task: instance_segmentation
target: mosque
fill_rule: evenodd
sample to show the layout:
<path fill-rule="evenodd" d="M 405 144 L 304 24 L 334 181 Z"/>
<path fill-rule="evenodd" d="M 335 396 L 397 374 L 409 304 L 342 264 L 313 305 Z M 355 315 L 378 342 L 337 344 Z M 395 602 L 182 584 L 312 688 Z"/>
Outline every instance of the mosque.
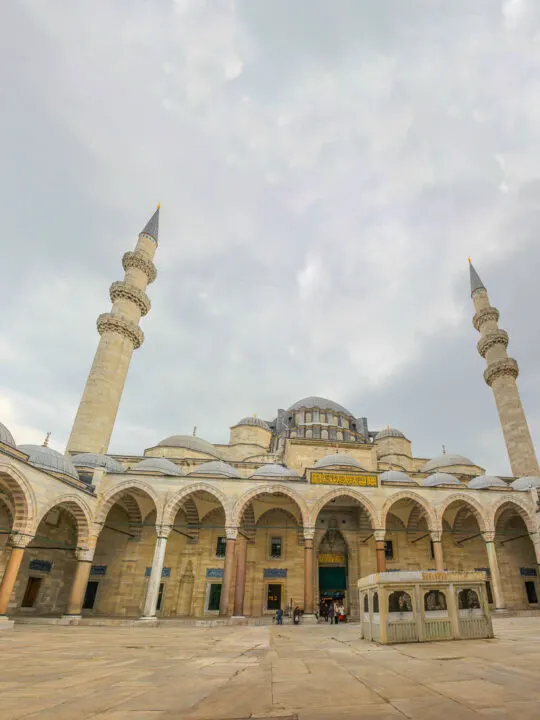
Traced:
<path fill-rule="evenodd" d="M 112 618 L 153 624 L 164 618 L 222 618 L 222 622 L 262 622 L 279 608 L 301 607 L 307 620 L 315 614 L 321 597 L 343 596 L 348 618 L 358 619 L 357 580 L 382 570 L 485 570 L 488 600 L 497 612 L 537 609 L 540 548 L 537 511 L 540 470 L 517 387 L 518 365 L 507 353 L 508 334 L 498 326 L 499 315 L 472 264 L 470 268 L 474 328 L 479 332 L 478 352 L 487 363 L 483 378 L 493 393 L 511 465 L 513 477 L 488 476 L 472 459 L 448 452 L 429 459 L 416 457 L 406 433 L 395 428 L 371 429 L 368 420 L 333 400 L 312 396 L 297 401 L 266 420 L 256 417 L 232 418 L 228 443 L 212 444 L 194 434 L 176 434 L 157 441 L 139 455 L 108 455 L 108 447 L 133 352 L 145 341 L 139 320 L 151 310 L 146 287 L 156 279 L 154 260 L 159 234 L 159 206 L 140 234 L 134 251 L 123 254 L 124 279 L 110 285 L 111 311 L 98 316 L 99 342 L 64 454 L 40 445 L 18 445 L 7 427 L 0 425 L 0 627 L 9 627 L 14 622 L 90 623 Z"/>

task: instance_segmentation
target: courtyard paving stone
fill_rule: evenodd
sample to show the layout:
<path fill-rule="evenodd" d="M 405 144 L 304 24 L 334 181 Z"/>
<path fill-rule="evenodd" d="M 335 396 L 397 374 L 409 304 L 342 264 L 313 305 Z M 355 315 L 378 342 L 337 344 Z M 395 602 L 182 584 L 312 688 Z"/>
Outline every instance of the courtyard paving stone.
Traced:
<path fill-rule="evenodd" d="M 540 664 L 540 618 L 534 617 L 495 619 L 495 640 L 380 646 L 361 641 L 357 625 L 255 626 L 204 628 L 168 624 L 156 628 L 124 627 L 20 625 L 0 636 L 0 720 L 255 720 L 375 720 L 456 718 L 460 720 L 538 720 L 540 716 L 540 687 L 537 668 Z"/>

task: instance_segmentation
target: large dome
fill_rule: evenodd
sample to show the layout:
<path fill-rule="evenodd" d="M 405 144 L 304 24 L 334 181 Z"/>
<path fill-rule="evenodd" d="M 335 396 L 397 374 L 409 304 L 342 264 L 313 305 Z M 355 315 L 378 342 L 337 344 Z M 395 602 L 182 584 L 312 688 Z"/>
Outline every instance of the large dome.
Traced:
<path fill-rule="evenodd" d="M 169 476 L 184 476 L 185 474 L 183 470 L 173 462 L 171 460 L 164 458 L 155 458 L 149 457 L 140 461 L 131 468 L 131 471 L 139 472 L 154 473 Z"/>
<path fill-rule="evenodd" d="M 377 433 L 374 439 L 376 443 L 376 441 L 381 440 L 387 438 L 395 438 L 406 439 L 405 435 L 400 431 L 396 429 L 392 428 L 385 428 Z"/>
<path fill-rule="evenodd" d="M 353 413 L 337 403 L 328 399 L 317 396 L 309 396 L 298 401 L 289 407 L 289 411 L 295 411 L 295 410 L 316 408 L 322 410 L 330 410 L 335 412 L 344 414 L 350 417 L 354 417 Z"/>
<path fill-rule="evenodd" d="M 474 466 L 475 464 L 469 459 L 461 455 L 446 453 L 430 460 L 421 468 L 421 472 L 429 472 L 443 467 L 458 466 Z"/>
<path fill-rule="evenodd" d="M 105 468 L 107 472 L 116 473 L 124 473 L 124 468 L 120 462 L 106 455 L 89 453 L 82 453 L 72 457 L 72 461 L 75 467 L 94 467 Z"/>
<path fill-rule="evenodd" d="M 334 453 L 319 460 L 315 463 L 314 467 L 318 469 L 326 467 L 351 467 L 357 469 L 363 470 L 363 469 L 359 462 L 353 457 L 344 453 Z"/>
<path fill-rule="evenodd" d="M 217 475 L 225 477 L 233 477 L 237 478 L 240 477 L 237 471 L 229 464 L 221 461 L 213 461 L 204 463 L 193 469 L 188 475 L 192 476 L 195 475 Z"/>
<path fill-rule="evenodd" d="M 259 418 L 255 417 L 246 417 L 238 421 L 234 427 L 245 425 L 254 426 L 259 427 L 263 429 L 271 432 L 270 428 L 267 423 L 263 420 Z"/>
<path fill-rule="evenodd" d="M 0 423 L 0 442 L 13 448 L 16 448 L 16 444 L 14 439 L 11 433 L 6 426 Z"/>
<path fill-rule="evenodd" d="M 214 457 L 219 458 L 219 455 L 215 447 L 211 443 L 206 441 L 201 438 L 191 435 L 174 435 L 166 438 L 158 443 L 158 447 L 177 447 L 195 451 L 196 452 L 207 454 Z"/>
<path fill-rule="evenodd" d="M 44 470 L 48 472 L 60 474 L 79 480 L 77 471 L 70 458 L 56 451 L 51 448 L 39 445 L 26 444 L 18 446 L 17 448 L 29 456 L 29 463 L 35 467 Z"/>
<path fill-rule="evenodd" d="M 441 472 L 437 472 L 425 478 L 422 484 L 427 487 L 435 487 L 449 485 L 461 485 L 460 480 L 456 477 L 447 473 Z"/>
<path fill-rule="evenodd" d="M 260 467 L 249 476 L 249 478 L 273 478 L 280 479 L 278 478 L 299 479 L 299 474 L 294 470 L 278 464 L 270 463 Z"/>

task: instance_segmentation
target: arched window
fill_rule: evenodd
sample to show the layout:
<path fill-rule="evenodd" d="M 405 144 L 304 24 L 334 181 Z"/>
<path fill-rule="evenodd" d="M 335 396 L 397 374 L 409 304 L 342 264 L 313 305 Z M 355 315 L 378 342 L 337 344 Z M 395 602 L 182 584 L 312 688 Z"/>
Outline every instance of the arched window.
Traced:
<path fill-rule="evenodd" d="M 396 591 L 390 594 L 388 602 L 388 606 L 389 612 L 412 612 L 412 602 L 411 598 L 409 594 L 403 591 Z"/>
<path fill-rule="evenodd" d="M 364 614 L 365 613 L 369 613 L 369 609 L 368 596 L 366 593 L 364 596 L 363 603 Z"/>
<path fill-rule="evenodd" d="M 373 613 L 379 613 L 379 601 L 378 594 L 376 591 L 373 595 Z"/>
<path fill-rule="evenodd" d="M 471 589 L 467 588 L 462 590 L 458 593 L 458 609 L 478 609 L 482 606 L 480 606 L 479 598 L 477 592 Z"/>
<path fill-rule="evenodd" d="M 446 599 L 444 593 L 438 590 L 433 590 L 425 594 L 424 599 L 424 607 L 426 611 L 434 611 L 447 610 Z"/>

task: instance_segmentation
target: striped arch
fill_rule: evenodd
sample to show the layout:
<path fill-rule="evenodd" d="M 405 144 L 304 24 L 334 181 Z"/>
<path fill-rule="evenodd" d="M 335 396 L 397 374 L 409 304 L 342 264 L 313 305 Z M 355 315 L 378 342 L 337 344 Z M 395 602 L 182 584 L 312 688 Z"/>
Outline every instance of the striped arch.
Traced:
<path fill-rule="evenodd" d="M 376 509 L 368 498 L 361 492 L 351 487 L 340 487 L 332 490 L 319 499 L 312 509 L 311 514 L 311 526 L 315 526 L 316 522 L 321 511 L 331 500 L 341 497 L 348 497 L 358 502 L 363 508 L 370 520 L 372 530 L 380 529 L 380 521 Z"/>
<path fill-rule="evenodd" d="M 256 525 L 253 505 L 251 502 L 245 507 L 242 520 L 243 526 L 243 530 L 244 534 L 251 543 L 255 540 L 255 535 Z"/>
<path fill-rule="evenodd" d="M 25 476 L 20 470 L 9 463 L 0 463 L 0 488 L 3 484 L 7 489 L 9 494 L 13 512 L 12 532 L 30 535 L 34 534 L 34 529 L 37 525 L 36 521 L 37 505 L 35 494 L 30 483 Z"/>
<path fill-rule="evenodd" d="M 496 530 L 496 525 L 505 511 L 512 510 L 522 518 L 529 533 L 532 534 L 537 533 L 535 516 L 531 512 L 530 507 L 530 503 L 525 502 L 520 498 L 514 496 L 510 497 L 502 497 L 491 507 L 490 518 L 493 524 L 490 529 Z"/>
<path fill-rule="evenodd" d="M 304 539 L 303 526 L 298 521 L 294 514 L 287 509 L 279 507 L 270 508 L 262 513 L 259 517 L 257 521 L 257 526 L 266 515 L 273 512 L 281 512 L 293 521 L 294 525 L 297 529 L 297 540 L 300 545 L 304 544 Z M 250 507 L 252 507 L 250 503 Z M 245 519 L 245 512 L 244 517 Z"/>
<path fill-rule="evenodd" d="M 96 522 L 98 534 L 106 521 L 108 514 L 115 503 L 122 503 L 128 513 L 130 521 L 135 523 L 139 522 L 142 526 L 143 520 L 141 508 L 136 496 L 141 493 L 151 500 L 155 508 L 157 515 L 159 516 L 160 501 L 151 485 L 144 481 L 140 480 L 131 479 L 119 483 L 110 488 L 104 495 L 100 502 L 96 512 Z"/>
<path fill-rule="evenodd" d="M 67 494 L 58 497 L 47 505 L 41 513 L 36 523 L 34 534 L 37 530 L 41 522 L 52 509 L 61 509 L 67 511 L 75 520 L 77 531 L 77 547 L 83 549 L 95 547 L 97 536 L 94 531 L 93 515 L 91 509 L 84 499 L 77 495 L 73 494 Z"/>
<path fill-rule="evenodd" d="M 186 487 L 174 494 L 168 501 L 163 512 L 163 525 L 173 526 L 177 511 L 182 507 L 188 518 L 188 527 L 195 519 L 192 508 L 188 511 L 186 503 L 190 499 L 196 511 L 196 505 L 193 500 L 193 496 L 198 492 L 203 492 L 213 496 L 213 497 L 221 506 L 225 515 L 225 521 L 226 527 L 229 523 L 229 511 L 228 513 L 229 504 L 226 497 L 221 490 L 210 484 L 204 482 L 200 482 Z M 198 526 L 199 519 L 197 510 L 197 525 Z M 188 513 L 191 512 L 191 519 Z"/>
<path fill-rule="evenodd" d="M 2 490 L 0 486 L 0 507 L 3 507 L 8 517 L 9 528 L 13 528 L 15 513 L 14 506 L 9 495 L 2 494 Z"/>
<path fill-rule="evenodd" d="M 420 495 L 411 490 L 403 490 L 392 495 L 386 500 L 381 513 L 382 527 L 386 528 L 387 516 L 392 506 L 402 500 L 408 500 L 414 503 L 411 513 L 408 519 L 407 528 L 413 530 L 417 528 L 418 524 L 423 516 L 426 520 L 428 530 L 432 531 L 439 527 L 435 513 L 429 503 Z"/>
<path fill-rule="evenodd" d="M 450 495 L 438 509 L 437 518 L 438 516 L 438 526 L 442 527 L 443 518 L 445 513 L 452 504 L 461 503 L 475 515 L 480 531 L 483 532 L 488 529 L 488 525 L 486 518 L 485 510 L 476 499 L 470 496 L 469 494 L 457 492 Z"/>
<path fill-rule="evenodd" d="M 297 506 L 300 512 L 303 526 L 309 526 L 309 512 L 306 504 L 303 498 L 293 489 L 283 484 L 276 483 L 268 484 L 259 484 L 251 490 L 243 494 L 237 501 L 232 510 L 232 524 L 239 527 L 246 506 L 260 495 L 285 495 L 291 499 Z"/>

